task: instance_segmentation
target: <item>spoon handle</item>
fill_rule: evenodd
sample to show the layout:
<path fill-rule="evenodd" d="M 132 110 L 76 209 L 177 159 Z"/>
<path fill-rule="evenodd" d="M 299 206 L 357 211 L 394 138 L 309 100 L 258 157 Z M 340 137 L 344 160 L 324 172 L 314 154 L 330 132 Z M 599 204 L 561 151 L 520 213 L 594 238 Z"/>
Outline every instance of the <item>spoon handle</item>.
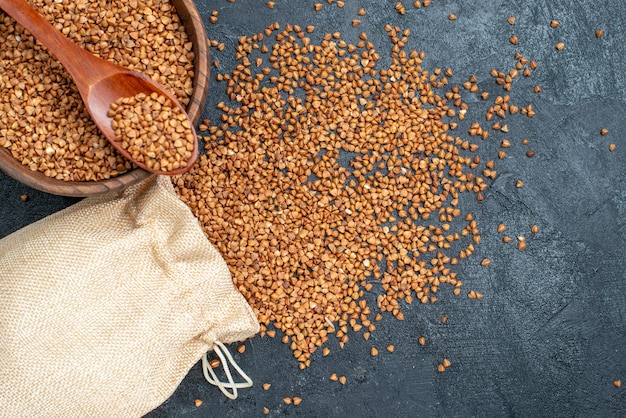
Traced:
<path fill-rule="evenodd" d="M 56 56 L 74 80 L 81 92 L 88 90 L 91 85 L 84 73 L 89 72 L 89 80 L 106 77 L 118 68 L 113 64 L 108 65 L 100 63 L 90 64 L 99 59 L 73 42 L 55 28 L 36 10 L 25 0 L 0 0 L 0 8 L 19 23 L 52 53 Z"/>

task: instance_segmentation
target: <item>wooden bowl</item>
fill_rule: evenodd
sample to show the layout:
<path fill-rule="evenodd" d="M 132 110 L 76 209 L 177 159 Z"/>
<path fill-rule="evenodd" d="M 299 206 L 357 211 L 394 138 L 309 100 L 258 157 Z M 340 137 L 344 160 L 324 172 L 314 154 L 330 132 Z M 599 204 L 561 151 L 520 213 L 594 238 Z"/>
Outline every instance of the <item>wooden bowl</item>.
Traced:
<path fill-rule="evenodd" d="M 11 155 L 7 149 L 0 148 L 0 169 L 12 178 L 38 190 L 57 195 L 79 197 L 93 196 L 111 191 L 120 191 L 148 177 L 153 174 L 138 168 L 110 179 L 98 181 L 87 181 L 81 182 L 57 180 L 46 176 L 38 171 L 32 171 Z M 193 44 L 193 51 L 195 55 L 193 89 L 187 109 L 187 113 L 195 125 L 200 118 L 207 95 L 209 75 L 209 54 L 204 25 L 193 0 L 170 0 L 175 7 L 186 29 L 188 35 Z"/>

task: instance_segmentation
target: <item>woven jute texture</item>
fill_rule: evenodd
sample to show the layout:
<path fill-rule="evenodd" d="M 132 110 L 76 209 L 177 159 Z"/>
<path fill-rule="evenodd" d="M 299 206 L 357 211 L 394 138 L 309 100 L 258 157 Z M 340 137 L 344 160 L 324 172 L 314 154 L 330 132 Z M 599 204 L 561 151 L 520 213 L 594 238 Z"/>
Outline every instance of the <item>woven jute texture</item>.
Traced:
<path fill-rule="evenodd" d="M 177 197 L 168 178 L 154 176 L 122 193 L 89 198 L 16 232 L 0 241 L 0 417 L 139 417 L 152 410 L 168 398 L 191 368 L 217 341 L 228 343 L 248 338 L 258 332 L 258 322 L 250 307 L 232 283 L 228 268 L 218 252 L 207 240 L 192 213 Z"/>

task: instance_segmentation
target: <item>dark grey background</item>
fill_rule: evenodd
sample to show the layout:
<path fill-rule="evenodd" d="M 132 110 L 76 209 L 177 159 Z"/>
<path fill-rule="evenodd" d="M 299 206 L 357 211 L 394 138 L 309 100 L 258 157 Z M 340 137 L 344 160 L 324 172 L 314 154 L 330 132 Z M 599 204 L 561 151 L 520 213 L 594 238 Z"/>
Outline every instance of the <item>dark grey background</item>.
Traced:
<path fill-rule="evenodd" d="M 514 144 L 504 161 L 497 161 L 498 178 L 487 191 L 483 202 L 468 201 L 463 207 L 475 213 L 483 239 L 474 256 L 457 267 L 466 289 L 485 293 L 482 302 L 452 295 L 451 289 L 442 287 L 437 304 L 406 306 L 404 323 L 386 316 L 368 342 L 355 335 L 343 351 L 332 340 L 330 357 L 315 353 L 311 367 L 301 372 L 286 345 L 268 338 L 255 338 L 245 343 L 247 351 L 234 357 L 255 382 L 255 387 L 242 391 L 239 399 L 231 402 L 205 381 L 197 364 L 171 398 L 149 417 L 234 417 L 263 416 L 262 407 L 269 407 L 271 416 L 426 416 L 457 417 L 480 416 L 588 416 L 609 417 L 626 416 L 626 386 L 617 390 L 612 383 L 616 378 L 626 382 L 626 277 L 624 268 L 626 220 L 626 111 L 625 42 L 626 7 L 622 1 L 572 0 L 491 0 L 459 1 L 433 0 L 430 7 L 417 10 L 405 0 L 406 16 L 397 15 L 393 1 L 346 1 L 344 9 L 325 3 L 322 12 L 313 12 L 313 1 L 277 0 L 273 11 L 261 0 L 196 1 L 205 19 L 209 38 L 226 43 L 224 52 L 212 51 L 222 73 L 233 69 L 233 52 L 240 36 L 256 34 L 273 22 L 316 26 L 315 40 L 327 32 L 341 31 L 347 41 L 356 42 L 359 31 L 366 31 L 382 57 L 381 64 L 388 61 L 389 42 L 383 29 L 386 23 L 412 29 L 408 48 L 426 52 L 425 69 L 453 67 L 455 74 L 451 81 L 458 85 L 475 73 L 481 89 L 496 94 L 505 93 L 488 74 L 491 68 L 510 69 L 514 63 L 513 55 L 516 50 L 540 64 L 530 79 L 517 79 L 510 94 L 516 104 L 532 103 L 538 114 L 532 120 L 518 114 L 506 120 L 511 130 L 506 136 Z M 0 238 L 78 200 L 35 192 L 0 173 Z M 526 235 L 529 247 L 523 252 L 502 243 L 495 227 L 503 221 L 511 236 Z M 214 104 L 224 99 L 224 85 L 212 82 L 204 117 L 218 117 Z M 486 104 L 466 94 L 471 109 L 460 135 L 471 121 L 482 120 Z M 495 157 L 502 134 L 492 134 L 489 140 L 481 143 L 481 156 Z M 361 5 L 368 10 L 357 29 L 349 25 Z M 436 366 L 445 357 L 454 363 L 444 374 L 437 373 Z M 281 398 L 288 396 L 303 397 L 301 406 L 284 405 Z M 327 380 L 333 372 L 348 377 L 346 386 Z M 213 9 L 219 10 L 219 23 L 210 25 L 208 18 Z M 371 346 L 379 347 L 380 355 L 374 359 L 368 354 Z M 513 33 L 520 38 L 516 48 L 507 41 Z M 547 25 L 553 17 L 562 23 L 556 30 Z M 492 258 L 491 267 L 480 267 L 482 257 Z M 424 334 L 428 345 L 420 348 L 416 339 Z M 559 53 L 553 46 L 561 40 L 567 46 Z M 597 27 L 606 33 L 600 40 L 593 35 Z M 505 19 L 515 15 L 518 23 L 511 27 Z M 528 147 L 536 152 L 534 159 L 524 156 Z M 529 227 L 537 223 L 540 233 L 531 235 Z M 525 188 L 515 188 L 515 179 L 523 179 Z M 611 131 L 605 138 L 598 133 L 603 126 Z M 393 343 L 397 350 L 390 354 L 383 348 Z M 538 95 L 531 91 L 536 83 L 544 90 Z M 260 387 L 265 381 L 273 384 L 268 392 Z M 616 152 L 608 152 L 608 143 L 616 143 Z M 521 138 L 529 138 L 529 147 L 520 145 Z M 459 17 L 455 22 L 446 18 L 451 12 Z M 449 318 L 445 325 L 438 320 L 443 314 Z M 29 196 L 27 203 L 20 200 L 22 193 Z M 195 398 L 204 402 L 196 409 Z"/>

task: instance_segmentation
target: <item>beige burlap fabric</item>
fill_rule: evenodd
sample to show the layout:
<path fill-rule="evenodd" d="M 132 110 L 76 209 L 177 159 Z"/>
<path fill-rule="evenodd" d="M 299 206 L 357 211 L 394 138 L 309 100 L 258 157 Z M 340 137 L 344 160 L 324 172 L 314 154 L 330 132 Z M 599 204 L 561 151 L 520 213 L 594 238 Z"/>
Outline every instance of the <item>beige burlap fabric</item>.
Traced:
<path fill-rule="evenodd" d="M 18 231 L 0 241 L 0 417 L 127 417 L 140 416 L 154 409 L 169 397 L 190 369 L 217 341 L 227 343 L 244 339 L 258 332 L 258 323 L 250 307 L 233 285 L 225 262 L 207 240 L 189 209 L 178 199 L 168 178 L 152 177 L 122 193 L 90 198 Z"/>

